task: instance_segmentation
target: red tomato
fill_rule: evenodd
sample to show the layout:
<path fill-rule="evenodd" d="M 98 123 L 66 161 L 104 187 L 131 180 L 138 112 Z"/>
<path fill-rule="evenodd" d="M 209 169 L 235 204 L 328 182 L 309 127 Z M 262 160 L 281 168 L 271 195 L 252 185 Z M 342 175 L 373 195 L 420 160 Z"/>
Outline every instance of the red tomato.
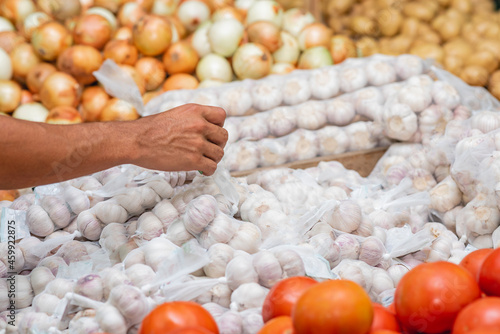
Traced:
<path fill-rule="evenodd" d="M 392 303 L 385 308 L 390 312 L 395 315 L 396 314 L 395 303 Z"/>
<path fill-rule="evenodd" d="M 494 330 L 474 330 L 474 331 L 467 333 L 470 334 L 498 334 L 498 331 Z"/>
<path fill-rule="evenodd" d="M 458 315 L 453 328 L 452 334 L 462 334 L 466 333 L 470 334 L 472 330 L 488 330 L 496 331 L 496 333 L 500 333 L 500 297 L 485 297 L 472 303 L 463 309 Z"/>
<path fill-rule="evenodd" d="M 294 334 L 293 324 L 292 320 L 290 316 L 280 316 L 272 319 L 265 324 L 257 334 Z"/>
<path fill-rule="evenodd" d="M 396 289 L 394 300 L 397 317 L 402 327 L 410 333 L 424 332 L 428 334 L 442 333 L 451 330 L 456 317 L 462 308 L 481 297 L 481 292 L 477 283 L 473 277 L 467 270 L 460 266 L 452 263 L 439 261 L 441 262 L 425 263 L 417 266 L 402 277 Z"/>
<path fill-rule="evenodd" d="M 275 284 L 270 290 L 265 299 L 262 310 L 262 315 L 264 322 L 266 322 L 275 317 L 282 316 L 291 316 L 292 309 L 298 299 L 303 293 L 305 291 L 314 285 L 318 284 L 318 282 L 311 278 L 307 277 L 298 276 L 284 279 Z"/>
<path fill-rule="evenodd" d="M 373 308 L 369 297 L 362 287 L 352 281 L 344 280 L 330 280 L 317 284 L 309 289 L 300 297 L 295 306 L 292 313 L 293 324 L 297 334 L 316 334 L 335 333 L 368 334 L 373 318 Z"/>
<path fill-rule="evenodd" d="M 174 334 L 211 334 L 214 333 L 210 331 L 201 327 L 186 327 L 175 331 L 171 333 Z"/>
<path fill-rule="evenodd" d="M 165 303 L 157 307 L 145 317 L 139 330 L 139 334 L 172 334 L 177 330 L 189 327 L 201 327 L 206 329 L 211 333 L 218 334 L 219 332 L 217 325 L 210 313 L 197 303 L 184 301 L 177 301 Z"/>
<path fill-rule="evenodd" d="M 378 330 L 390 330 L 400 332 L 401 330 L 400 325 L 399 325 L 395 315 L 386 309 L 386 308 L 379 304 L 373 304 L 374 310 L 374 318 L 371 327 L 371 334 Z"/>
<path fill-rule="evenodd" d="M 500 296 L 500 248 L 496 248 L 485 260 L 481 268 L 479 276 L 479 284 L 482 291 L 486 294 L 490 296 Z"/>
<path fill-rule="evenodd" d="M 482 265 L 486 258 L 494 250 L 490 249 L 480 249 L 470 253 L 461 260 L 460 265 L 467 269 L 473 276 L 478 282 L 479 279 L 479 273 Z"/>

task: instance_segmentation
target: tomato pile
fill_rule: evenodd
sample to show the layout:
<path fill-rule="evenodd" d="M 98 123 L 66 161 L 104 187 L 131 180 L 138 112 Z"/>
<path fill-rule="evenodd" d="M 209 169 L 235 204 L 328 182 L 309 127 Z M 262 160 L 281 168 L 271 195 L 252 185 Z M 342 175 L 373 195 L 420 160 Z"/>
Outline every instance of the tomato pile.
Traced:
<path fill-rule="evenodd" d="M 487 334 L 500 333 L 500 249 L 483 249 L 475 251 L 466 256 L 459 265 L 447 262 L 437 262 L 418 265 L 403 277 L 397 286 L 393 303 L 387 307 L 371 302 L 367 293 L 356 283 L 346 280 L 330 280 L 319 282 L 308 277 L 293 277 L 282 280 L 272 287 L 265 300 L 262 310 L 262 316 L 265 324 L 257 334 L 392 334 Z M 201 306 L 195 303 L 182 301 L 162 304 L 150 313 L 141 324 L 140 334 L 219 334 L 215 319 Z"/>

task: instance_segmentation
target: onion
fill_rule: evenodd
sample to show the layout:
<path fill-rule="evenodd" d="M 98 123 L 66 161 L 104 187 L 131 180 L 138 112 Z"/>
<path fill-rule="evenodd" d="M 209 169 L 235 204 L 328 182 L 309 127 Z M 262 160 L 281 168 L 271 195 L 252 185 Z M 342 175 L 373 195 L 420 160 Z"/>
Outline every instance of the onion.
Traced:
<path fill-rule="evenodd" d="M 94 0 L 79 0 L 82 8 L 82 12 L 86 12 L 87 10 L 93 6 L 94 6 Z"/>
<path fill-rule="evenodd" d="M 156 0 L 124 0 L 125 3 L 134 2 L 138 4 L 145 10 L 148 12 L 150 12 L 152 8 L 155 1 Z"/>
<path fill-rule="evenodd" d="M 13 81 L 9 80 L 0 80 L 0 112 L 12 112 L 17 108 L 20 103 L 21 99 L 21 88 L 19 84 Z"/>
<path fill-rule="evenodd" d="M 82 94 L 81 103 L 79 107 L 79 110 L 83 117 L 83 120 L 87 122 L 93 121 L 97 121 L 101 112 L 106 104 L 110 98 L 103 88 L 98 86 L 92 86 L 84 89 Z"/>
<path fill-rule="evenodd" d="M 280 34 L 282 45 L 280 48 L 273 53 L 273 58 L 275 62 L 289 63 L 293 65 L 297 64 L 300 52 L 298 42 L 295 37 L 290 34 L 286 32 L 282 31 Z"/>
<path fill-rule="evenodd" d="M 234 55 L 232 60 L 234 71 L 238 78 L 243 79 L 258 79 L 268 75 L 270 73 L 272 64 L 272 58 L 268 50 L 260 44 L 252 43 L 247 43 L 238 48 Z"/>
<path fill-rule="evenodd" d="M 4 50 L 0 48 L 0 65 L 1 63 L 0 70 L 0 80 L 10 80 L 12 77 L 13 72 L 12 65 L 9 55 Z"/>
<path fill-rule="evenodd" d="M 27 75 L 32 68 L 36 65 L 41 62 L 32 45 L 27 43 L 25 43 L 17 46 L 13 49 L 10 55 L 14 78 L 21 82 L 25 82 Z"/>
<path fill-rule="evenodd" d="M 106 44 L 104 50 L 103 55 L 105 59 L 111 59 L 118 64 L 134 65 L 137 61 L 138 57 L 138 51 L 136 47 L 128 42 L 124 40 L 112 40 Z"/>
<path fill-rule="evenodd" d="M 23 104 L 30 103 L 34 102 L 33 95 L 30 91 L 26 90 L 22 90 L 21 93 L 21 99 L 20 104 Z"/>
<path fill-rule="evenodd" d="M 82 9 L 81 4 L 79 0 L 38 0 L 37 3 L 40 8 L 46 13 L 52 16 L 61 21 L 63 21 L 69 18 L 79 15 Z"/>
<path fill-rule="evenodd" d="M 46 118 L 45 122 L 51 124 L 71 124 L 82 123 L 83 120 L 80 114 L 74 107 L 68 106 L 60 106 L 54 108 L 50 110 Z"/>
<path fill-rule="evenodd" d="M 302 10 L 297 8 L 293 8 L 286 11 L 283 15 L 283 22 L 282 26 L 283 30 L 287 32 L 296 37 L 297 37 L 304 27 L 316 21 L 314 17 L 311 13 L 302 11 Z"/>
<path fill-rule="evenodd" d="M 298 67 L 300 69 L 313 69 L 332 65 L 333 61 L 330 53 L 326 47 L 322 46 L 316 46 L 318 47 L 311 48 L 304 51 L 300 57 Z"/>
<path fill-rule="evenodd" d="M 235 0 L 235 2 L 234 6 L 241 12 L 246 15 L 246 14 L 248 10 L 253 4 L 257 0 Z"/>
<path fill-rule="evenodd" d="M 212 24 L 210 21 L 206 21 L 197 28 L 193 35 L 191 43 L 197 52 L 200 57 L 206 56 L 208 54 L 212 52 L 210 43 L 208 37 L 208 32 Z"/>
<path fill-rule="evenodd" d="M 64 26 L 57 22 L 53 21 L 43 24 L 33 31 L 31 42 L 35 50 L 42 59 L 49 61 L 55 60 L 61 52 L 72 44 L 72 37 L 69 31 Z"/>
<path fill-rule="evenodd" d="M 36 7 L 32 0 L 3 0 L 0 4 L 0 13 L 2 13 L 2 16 L 9 20 L 17 25 L 21 25 L 26 17 L 30 14 L 36 11 Z"/>
<path fill-rule="evenodd" d="M 287 63 L 276 63 L 272 66 L 270 74 L 286 74 L 290 73 L 294 70 L 296 69 L 294 65 Z"/>
<path fill-rule="evenodd" d="M 214 22 L 211 26 L 208 31 L 208 38 L 212 51 L 224 57 L 229 57 L 233 55 L 241 41 L 243 37 L 244 28 L 241 22 L 234 19 L 227 19 Z"/>
<path fill-rule="evenodd" d="M 142 96 L 145 93 L 146 89 L 146 82 L 145 78 L 141 76 L 133 66 L 122 64 L 117 65 L 132 78 L 136 84 Z"/>
<path fill-rule="evenodd" d="M 236 9 L 236 8 L 228 6 L 229 7 L 224 7 L 216 10 L 212 16 L 212 21 L 217 21 L 227 19 L 233 19 L 238 20 L 238 21 L 243 23 L 244 17 L 241 12 Z"/>
<path fill-rule="evenodd" d="M 160 15 L 164 16 L 176 14 L 175 13 L 178 7 L 180 0 L 155 0 L 152 8 L 151 11 L 152 14 Z"/>
<path fill-rule="evenodd" d="M 67 73 L 74 77 L 81 85 L 87 85 L 96 81 L 96 79 L 92 73 L 100 68 L 103 62 L 103 58 L 100 52 L 96 49 L 90 46 L 84 45 L 75 45 L 63 51 L 57 61 L 57 66 L 60 71 Z"/>
<path fill-rule="evenodd" d="M 353 41 L 349 38 L 345 36 L 341 35 L 336 35 L 332 37 L 330 51 L 334 65 L 343 62 L 346 58 L 357 57 L 356 51 L 356 47 Z"/>
<path fill-rule="evenodd" d="M 123 2 L 123 0 L 94 0 L 94 6 L 105 8 L 107 10 L 111 12 L 116 13 L 122 4 Z"/>
<path fill-rule="evenodd" d="M 463 68 L 462 72 L 460 74 L 460 78 L 470 85 L 477 86 L 484 86 L 488 83 L 488 79 L 489 75 L 488 71 L 483 67 L 475 65 L 471 65 Z"/>
<path fill-rule="evenodd" d="M 228 82 L 232 81 L 233 77 L 231 66 L 227 59 L 219 55 L 211 53 L 203 57 L 199 62 L 196 68 L 196 74 L 199 80 L 202 81 L 209 79 L 222 81 L 224 82 Z"/>
<path fill-rule="evenodd" d="M 194 72 L 199 61 L 199 57 L 195 49 L 190 45 L 185 42 L 175 42 L 168 48 L 163 57 L 163 64 L 167 73 L 171 74 L 180 73 L 190 73 Z"/>
<path fill-rule="evenodd" d="M 258 43 L 262 45 L 267 48 L 270 52 L 274 52 L 278 50 L 282 45 L 282 39 L 280 33 L 280 29 L 270 22 L 266 21 L 258 21 L 253 23 L 248 26 L 247 31 L 248 37 L 250 42 L 254 43 Z"/>
<path fill-rule="evenodd" d="M 144 15 L 133 28 L 133 38 L 134 44 L 140 52 L 147 56 L 156 56 L 166 51 L 171 42 L 172 34 L 171 28 L 169 22 L 160 16 L 152 15 Z"/>
<path fill-rule="evenodd" d="M 142 96 L 142 100 L 144 105 L 148 104 L 151 100 L 159 96 L 164 92 L 160 90 L 158 91 L 153 91 L 147 92 Z"/>
<path fill-rule="evenodd" d="M 23 32 L 24 36 L 28 39 L 32 39 L 31 38 L 33 31 L 41 25 L 52 20 L 46 13 L 40 12 L 34 12 L 26 17 L 23 24 Z"/>
<path fill-rule="evenodd" d="M 113 30 L 113 31 L 117 29 L 118 26 L 116 17 L 114 16 L 112 12 L 105 8 L 101 7 L 93 7 L 89 9 L 86 12 L 87 15 L 94 14 L 99 15 L 105 18 L 111 26 Z"/>
<path fill-rule="evenodd" d="M 105 45 L 111 38 L 112 34 L 112 27 L 107 20 L 103 17 L 99 15 L 95 14 L 90 14 L 82 16 L 77 22 L 73 34 L 74 39 L 76 43 L 91 46 L 99 50 L 101 50 Z"/>
<path fill-rule="evenodd" d="M 0 33 L 0 48 L 4 50 L 5 50 L 9 55 L 13 48 L 18 45 L 26 42 L 25 38 L 14 31 L 3 31 L 1 32 Z"/>
<path fill-rule="evenodd" d="M 321 23 L 312 23 L 304 28 L 299 35 L 298 42 L 301 50 L 305 50 L 313 47 L 320 46 L 328 47 L 330 44 L 332 36 L 332 30 L 327 27 Z"/>
<path fill-rule="evenodd" d="M 181 40 L 185 37 L 187 36 L 187 31 L 180 20 L 180 19 L 175 16 L 170 16 L 165 18 L 169 23 L 172 31 L 172 38 L 171 43 L 176 42 Z"/>
<path fill-rule="evenodd" d="M 257 21 L 269 21 L 278 27 L 282 27 L 283 17 L 283 9 L 281 5 L 275 1 L 269 0 L 261 0 L 253 2 L 253 3 L 248 10 L 246 18 L 247 25 Z"/>
<path fill-rule="evenodd" d="M 7 31 L 14 31 L 15 29 L 14 25 L 7 19 L 1 16 L 0 17 L 0 32 Z"/>
<path fill-rule="evenodd" d="M 234 0 L 209 0 L 208 2 L 210 6 L 213 10 L 217 10 L 223 8 L 231 7 L 234 6 Z"/>
<path fill-rule="evenodd" d="M 145 78 L 145 87 L 147 91 L 151 91 L 156 89 L 164 82 L 166 75 L 165 69 L 162 62 L 155 58 L 151 57 L 143 57 L 135 64 L 135 68 L 138 73 L 141 77 Z M 196 53 L 193 51 L 194 55 Z"/>
<path fill-rule="evenodd" d="M 99 121 L 123 121 L 134 120 L 140 118 L 134 107 L 129 103 L 125 101 L 116 98 L 112 98 L 107 102 L 99 116 Z"/>
<path fill-rule="evenodd" d="M 194 0 L 187 0 L 180 5 L 178 9 L 177 15 L 184 26 L 188 31 L 193 31 L 201 24 L 206 21 L 210 18 L 210 10 L 208 6 L 204 3 L 200 1 Z"/>
<path fill-rule="evenodd" d="M 163 91 L 183 89 L 196 89 L 199 84 L 198 80 L 193 76 L 188 74 L 182 73 L 172 75 L 166 80 L 162 86 Z"/>
<path fill-rule="evenodd" d="M 42 103 L 49 109 L 59 106 L 66 105 L 76 107 L 79 100 L 80 90 L 80 86 L 76 80 L 68 74 L 61 72 L 54 72 L 47 77 L 43 83 L 40 92 L 40 98 Z"/>
<path fill-rule="evenodd" d="M 120 27 L 114 34 L 112 38 L 114 40 L 124 40 L 130 42 L 132 42 L 132 29 L 129 27 Z"/>
<path fill-rule="evenodd" d="M 135 23 L 137 23 L 142 16 L 146 15 L 146 11 L 138 3 L 132 2 L 128 2 L 121 7 L 118 13 L 118 21 L 121 26 L 133 27 Z"/>
<path fill-rule="evenodd" d="M 218 80 L 214 80 L 209 79 L 202 81 L 198 86 L 199 89 L 204 88 L 209 88 L 216 87 L 220 86 L 224 84 L 224 82 Z"/>
<path fill-rule="evenodd" d="M 34 103 L 29 103 L 21 105 L 16 109 L 12 115 L 14 118 L 19 119 L 35 122 L 44 122 L 49 112 L 43 105 L 39 103 L 33 102 Z"/>
<path fill-rule="evenodd" d="M 30 70 L 27 75 L 26 80 L 27 85 L 29 90 L 34 94 L 39 93 L 43 83 L 48 76 L 53 73 L 56 72 L 56 68 L 52 64 L 46 63 L 39 63 Z"/>

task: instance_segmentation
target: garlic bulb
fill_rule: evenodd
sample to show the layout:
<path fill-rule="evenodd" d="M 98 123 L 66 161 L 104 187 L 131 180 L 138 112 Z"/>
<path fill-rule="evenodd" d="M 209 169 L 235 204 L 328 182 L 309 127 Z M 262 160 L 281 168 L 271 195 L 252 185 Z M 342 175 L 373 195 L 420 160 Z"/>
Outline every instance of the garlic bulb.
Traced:
<path fill-rule="evenodd" d="M 55 277 L 50 269 L 46 267 L 38 267 L 33 269 L 30 275 L 31 283 L 33 290 L 35 295 L 42 293 L 49 282 L 54 280 L 56 278 Z"/>
<path fill-rule="evenodd" d="M 444 107 L 449 109 L 453 109 L 457 107 L 461 100 L 460 94 L 458 92 L 452 85 L 446 82 L 442 81 L 437 81 L 433 83 L 432 91 L 432 95 L 433 99 L 436 104 Z"/>
<path fill-rule="evenodd" d="M 489 111 L 482 111 L 471 117 L 471 126 L 473 129 L 477 129 L 483 132 L 483 133 L 487 133 L 500 128 L 500 117 L 497 112 Z"/>
<path fill-rule="evenodd" d="M 218 243 L 226 243 L 230 241 L 238 230 L 239 224 L 226 215 L 218 213 L 215 217 L 211 223 L 206 229 L 201 232 L 198 239 L 201 246 L 207 249 L 214 245 Z"/>
<path fill-rule="evenodd" d="M 149 303 L 145 295 L 138 288 L 126 284 L 122 284 L 113 288 L 110 293 L 108 302 L 116 307 L 126 320 L 128 325 L 132 325 L 139 324 L 150 311 Z"/>
<path fill-rule="evenodd" d="M 167 254 L 177 249 L 177 246 L 167 239 L 165 238 L 160 237 L 153 239 L 146 243 L 143 247 L 145 262 L 148 265 L 155 271 L 157 271 L 160 265 L 164 259 L 165 254 Z"/>
<path fill-rule="evenodd" d="M 408 177 L 412 180 L 413 186 L 416 190 L 421 191 L 428 191 L 434 187 L 437 183 L 432 174 L 428 171 L 424 169 L 413 169 L 409 171 L 408 170 L 407 177 Z"/>
<path fill-rule="evenodd" d="M 243 87 L 230 87 L 220 92 L 219 101 L 219 106 L 223 108 L 226 112 L 228 116 L 241 116 L 247 113 L 251 109 L 253 102 L 251 94 Z"/>
<path fill-rule="evenodd" d="M 15 295 L 13 298 L 15 305 L 15 309 L 19 310 L 30 306 L 34 297 L 34 293 L 31 286 L 29 277 L 21 275 L 14 275 L 15 289 Z"/>
<path fill-rule="evenodd" d="M 322 129 L 316 132 L 319 148 L 319 155 L 324 156 L 343 153 L 346 152 L 349 147 L 349 138 L 345 132 L 341 127 L 330 126 Z"/>
<path fill-rule="evenodd" d="M 354 119 L 356 115 L 356 111 L 352 103 L 343 99 L 337 98 L 326 102 L 326 114 L 328 123 L 333 125 L 340 126 L 344 126 L 351 123 Z"/>
<path fill-rule="evenodd" d="M 116 308 L 108 304 L 104 304 L 99 310 L 96 314 L 95 320 L 100 324 L 100 329 L 107 332 L 111 332 L 119 334 L 123 334 L 127 333 L 127 326 L 125 318 L 122 315 Z"/>
<path fill-rule="evenodd" d="M 396 62 L 394 66 L 397 74 L 403 81 L 411 77 L 419 75 L 423 73 L 424 69 L 423 62 L 419 57 L 412 55 L 401 55 L 397 57 Z"/>
<path fill-rule="evenodd" d="M 324 233 L 319 233 L 310 238 L 308 242 L 313 248 L 315 252 L 321 256 L 328 261 L 331 268 L 334 268 L 341 260 L 341 250 L 339 244 L 335 243 L 330 234 Z"/>
<path fill-rule="evenodd" d="M 43 209 L 47 212 L 54 225 L 59 228 L 63 228 L 67 226 L 70 222 L 70 212 L 65 201 L 61 197 L 48 195 L 43 197 L 41 201 L 41 205 Z"/>
<path fill-rule="evenodd" d="M 13 249 L 7 242 L 2 242 L 4 243 L 0 243 L 0 264 L 5 265 L 5 269 L 9 268 L 8 272 L 21 272 L 25 266 L 25 261 L 22 250 L 18 245 L 15 245 Z M 7 270 L 0 276 L 1 277 L 7 277 Z"/>
<path fill-rule="evenodd" d="M 193 96 L 190 100 L 190 103 L 193 103 L 208 106 L 219 106 L 218 98 L 215 92 L 209 91 L 201 91 Z"/>
<path fill-rule="evenodd" d="M 311 96 L 311 90 L 307 81 L 300 77 L 292 77 L 286 81 L 283 85 L 283 102 L 288 105 L 294 105 L 302 103 L 308 101 Z"/>
<path fill-rule="evenodd" d="M 257 252 L 261 242 L 261 233 L 259 229 L 253 223 L 243 222 L 239 227 L 232 239 L 227 244 L 236 250 L 240 250 L 244 251 L 248 253 L 253 253 Z"/>
<path fill-rule="evenodd" d="M 237 124 L 237 121 L 230 121 L 234 119 L 235 118 L 227 118 L 223 128 L 228 132 L 228 138 L 226 146 L 227 145 L 232 144 L 239 140 L 240 137 Z"/>
<path fill-rule="evenodd" d="M 457 233 L 460 237 L 458 226 L 461 222 L 464 224 L 468 231 L 479 234 L 479 235 L 490 234 L 497 228 L 500 223 L 500 212 L 496 206 L 488 205 L 485 201 L 481 200 L 480 195 L 466 205 L 457 215 Z"/>
<path fill-rule="evenodd" d="M 444 134 L 447 125 L 453 118 L 453 113 L 448 109 L 444 107 L 435 105 L 431 105 L 431 106 L 422 111 L 418 116 L 419 130 L 425 135 Z"/>
<path fill-rule="evenodd" d="M 347 135 L 350 139 L 349 146 L 349 151 L 355 151 L 369 149 L 373 148 L 377 146 L 377 141 L 372 135 L 372 128 L 371 123 L 367 122 L 355 122 L 345 127 L 345 131 Z"/>
<path fill-rule="evenodd" d="M 36 246 L 41 243 L 40 239 L 33 237 L 26 237 L 21 240 L 18 245 L 22 253 L 24 260 L 23 267 L 27 269 L 32 269 L 36 267 L 42 257 L 47 254 L 39 254 L 36 250 Z"/>
<path fill-rule="evenodd" d="M 326 212 L 322 217 L 322 221 L 326 222 L 335 229 L 345 232 L 350 233 L 354 231 L 358 228 L 361 223 L 362 217 L 361 207 L 354 201 L 347 199 L 342 201 L 332 210 Z"/>
<path fill-rule="evenodd" d="M 188 204 L 185 214 L 183 216 L 183 221 L 187 231 L 195 235 L 201 233 L 206 226 L 212 222 L 218 212 L 218 206 L 217 202 L 213 196 L 207 195 L 203 195 L 196 198 Z"/>
<path fill-rule="evenodd" d="M 267 115 L 261 114 L 256 115 L 243 118 L 238 124 L 238 131 L 240 139 L 258 140 L 267 137 L 269 134 L 269 130 L 267 122 Z"/>
<path fill-rule="evenodd" d="M 297 125 L 297 117 L 294 108 L 288 107 L 280 107 L 270 110 L 267 119 L 267 123 L 269 130 L 269 134 L 276 137 L 280 137 L 288 134 L 295 130 Z"/>
<path fill-rule="evenodd" d="M 371 120 L 379 120 L 380 116 L 384 109 L 382 106 L 385 101 L 385 99 L 383 95 L 379 89 L 375 87 L 369 87 L 360 90 L 354 94 L 356 112 L 360 115 L 364 116 Z"/>
<path fill-rule="evenodd" d="M 253 260 L 253 265 L 256 271 L 259 276 L 259 284 L 267 288 L 271 288 L 275 284 L 281 279 L 283 274 L 281 266 L 278 260 L 271 252 L 266 250 L 262 250 L 254 255 Z"/>
<path fill-rule="evenodd" d="M 283 143 L 272 139 L 264 139 L 258 142 L 259 160 L 259 165 L 263 167 L 271 166 L 275 166 L 283 164 L 287 162 L 287 153 L 286 148 Z"/>
<path fill-rule="evenodd" d="M 177 210 L 171 203 L 168 199 L 165 199 L 160 202 L 156 204 L 152 211 L 161 222 L 165 230 L 166 230 L 171 223 L 180 216 Z"/>
<path fill-rule="evenodd" d="M 432 100 L 431 94 L 424 88 L 420 86 L 412 85 L 406 85 L 400 89 L 397 96 L 400 103 L 405 104 L 410 107 L 411 110 L 415 112 L 421 112 L 431 104 Z"/>
<path fill-rule="evenodd" d="M 128 219 L 128 214 L 125 207 L 121 206 L 130 203 L 134 203 L 133 205 L 137 205 L 135 203 L 138 203 L 137 198 L 133 198 L 133 197 L 126 194 L 122 195 L 118 195 L 114 198 L 118 202 L 114 202 L 110 200 L 102 202 L 96 204 L 92 209 L 96 216 L 102 223 L 107 224 L 114 222 L 117 223 L 123 223 Z M 142 213 L 143 209 L 138 213 Z"/>
<path fill-rule="evenodd" d="M 77 293 L 97 301 L 101 301 L 104 297 L 103 292 L 103 283 L 102 278 L 98 275 L 94 274 L 90 274 L 80 278 L 77 282 L 75 288 L 75 293 Z"/>
<path fill-rule="evenodd" d="M 262 111 L 269 110 L 278 106 L 282 103 L 283 97 L 279 83 L 268 80 L 260 80 L 254 85 L 251 90 L 252 95 L 253 105 L 256 109 Z"/>
<path fill-rule="evenodd" d="M 296 161 L 314 158 L 318 155 L 319 150 L 318 145 L 317 138 L 314 132 L 309 131 L 300 129 L 290 134 L 287 138 L 287 142 L 286 147 L 288 156 L 290 161 Z"/>
<path fill-rule="evenodd" d="M 385 108 L 382 117 L 384 128 L 386 133 L 388 137 L 399 140 L 408 140 L 416 133 L 418 126 L 417 116 L 408 105 L 397 103 Z"/>
<path fill-rule="evenodd" d="M 228 311 L 223 314 L 217 318 L 216 317 L 217 324 L 221 333 L 226 333 L 230 334 L 237 333 L 242 333 L 243 329 L 243 320 L 239 312 L 232 311 Z"/>
<path fill-rule="evenodd" d="M 408 79 L 403 87 L 412 86 L 418 86 L 422 88 L 422 89 L 430 94 L 431 94 L 433 90 L 433 86 L 435 82 L 429 75 L 423 74 L 422 75 L 414 76 Z"/>
<path fill-rule="evenodd" d="M 391 278 L 394 284 L 394 286 L 398 286 L 397 285 L 403 276 L 408 272 L 409 272 L 409 268 L 402 264 L 397 263 L 388 268 L 387 272 Z"/>
<path fill-rule="evenodd" d="M 208 277 L 215 278 L 222 277 L 225 275 L 226 269 L 227 264 L 233 259 L 234 249 L 226 244 L 220 243 L 216 243 L 209 247 L 207 254 L 210 260 L 208 264 L 203 267 L 204 272 Z"/>
<path fill-rule="evenodd" d="M 27 212 L 26 223 L 31 233 L 37 236 L 42 237 L 49 235 L 54 232 L 55 227 L 47 212 L 39 205 L 31 205 Z"/>
<path fill-rule="evenodd" d="M 374 236 L 370 236 L 361 242 L 359 256 L 359 260 L 360 260 L 372 266 L 375 266 L 381 262 L 386 251 L 384 245 L 381 240 Z"/>
<path fill-rule="evenodd" d="M 440 212 L 448 212 L 459 204 L 460 204 L 462 198 L 462 194 L 458 187 L 456 183 L 451 176 L 447 176 L 444 180 L 437 184 L 430 192 L 430 198 L 431 200 L 430 207 Z"/>
<path fill-rule="evenodd" d="M 249 170 L 257 167 L 259 160 L 259 154 L 258 147 L 255 143 L 248 141 L 240 141 L 228 147 L 225 156 L 225 162 L 226 166 L 230 171 Z"/>
<path fill-rule="evenodd" d="M 309 79 L 310 87 L 312 96 L 317 99 L 321 100 L 330 98 L 338 94 L 340 89 L 340 84 L 338 75 L 337 71 L 331 68 L 320 68 L 322 69 L 317 69 L 312 72 Z"/>
<path fill-rule="evenodd" d="M 353 235 L 347 234 L 342 234 L 335 239 L 335 243 L 340 247 L 342 259 L 348 259 L 357 260 L 359 256 L 360 250 L 360 245 L 357 239 Z"/>
<path fill-rule="evenodd" d="M 366 65 L 366 71 L 368 82 L 371 85 L 376 86 L 380 86 L 392 83 L 396 81 L 396 71 L 394 67 L 388 63 L 384 61 L 378 60 L 371 60 Z"/>
<path fill-rule="evenodd" d="M 234 291 L 241 285 L 245 283 L 257 283 L 259 279 L 257 272 L 256 272 L 252 263 L 252 258 L 248 254 L 236 256 L 228 263 L 226 269 L 226 273 L 227 283 L 230 289 Z"/>
<path fill-rule="evenodd" d="M 90 240 L 98 240 L 102 231 L 101 222 L 95 215 L 91 210 L 87 210 L 79 214 L 77 218 L 77 227 L 79 232 L 85 237 Z"/>
<path fill-rule="evenodd" d="M 352 67 L 350 68 L 345 68 L 341 70 L 339 74 L 340 86 L 341 91 L 345 93 L 353 92 L 366 86 L 368 81 L 366 73 L 363 67 Z"/>
<path fill-rule="evenodd" d="M 325 109 L 325 104 L 320 101 L 308 101 L 297 106 L 295 110 L 297 122 L 297 126 L 302 129 L 312 130 L 316 130 L 322 127 L 327 124 L 327 119 Z"/>
<path fill-rule="evenodd" d="M 188 232 L 182 220 L 175 220 L 169 227 L 166 234 L 167 239 L 168 239 L 173 242 L 178 246 L 180 246 L 191 239 L 195 237 L 194 236 Z"/>
<path fill-rule="evenodd" d="M 61 300 L 57 297 L 53 295 L 46 293 L 41 293 L 34 297 L 33 301 L 33 305 L 32 305 L 36 313 L 37 312 L 42 312 L 48 315 L 53 315 L 54 312 L 60 301 Z"/>
<path fill-rule="evenodd" d="M 235 306 L 230 308 L 236 310 L 241 311 L 253 308 L 257 308 L 262 306 L 269 290 L 263 287 L 257 283 L 251 282 L 253 283 L 246 283 L 242 284 L 235 290 L 233 292 L 231 296 L 231 304 Z"/>

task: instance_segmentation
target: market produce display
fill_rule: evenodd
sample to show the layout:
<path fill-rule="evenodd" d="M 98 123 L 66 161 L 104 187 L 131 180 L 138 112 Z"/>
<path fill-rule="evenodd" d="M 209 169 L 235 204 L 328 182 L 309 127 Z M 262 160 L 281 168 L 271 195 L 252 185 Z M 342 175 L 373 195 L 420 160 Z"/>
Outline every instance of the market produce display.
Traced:
<path fill-rule="evenodd" d="M 343 43 L 353 50 L 358 50 L 364 57 L 377 53 L 392 55 L 409 53 L 434 60 L 450 72 L 460 77 L 470 85 L 486 86 L 495 97 L 500 98 L 499 72 L 500 38 L 500 15 L 495 10 L 495 2 L 491 0 L 364 0 L 324 0 L 323 4 L 325 19 L 336 35 L 350 36 L 354 41 L 348 39 Z"/>

